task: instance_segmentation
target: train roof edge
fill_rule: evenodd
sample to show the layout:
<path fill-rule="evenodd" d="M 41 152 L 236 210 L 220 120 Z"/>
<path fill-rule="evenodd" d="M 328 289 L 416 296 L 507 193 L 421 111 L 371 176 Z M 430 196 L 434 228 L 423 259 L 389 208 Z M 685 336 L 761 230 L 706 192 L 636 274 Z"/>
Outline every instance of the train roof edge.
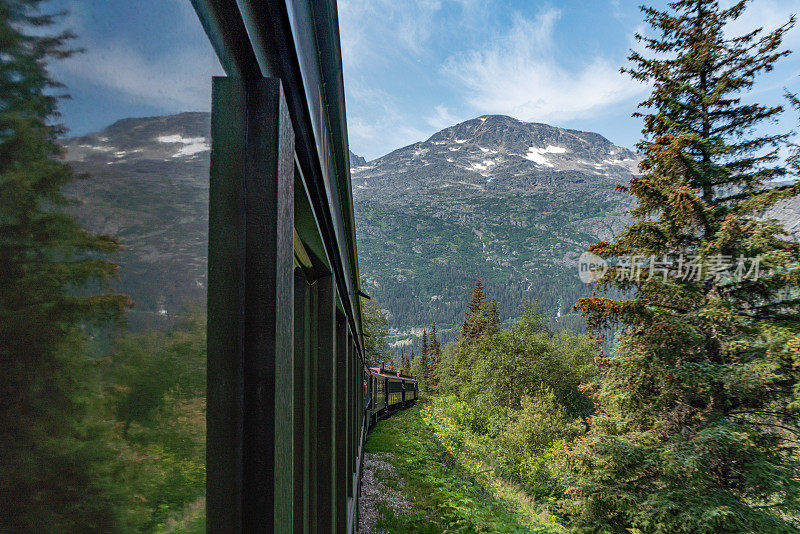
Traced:
<path fill-rule="evenodd" d="M 412 380 L 418 380 L 412 373 L 408 375 L 401 372 L 380 367 L 369 367 L 370 370 L 379 374 L 391 377 L 395 377 Z"/>

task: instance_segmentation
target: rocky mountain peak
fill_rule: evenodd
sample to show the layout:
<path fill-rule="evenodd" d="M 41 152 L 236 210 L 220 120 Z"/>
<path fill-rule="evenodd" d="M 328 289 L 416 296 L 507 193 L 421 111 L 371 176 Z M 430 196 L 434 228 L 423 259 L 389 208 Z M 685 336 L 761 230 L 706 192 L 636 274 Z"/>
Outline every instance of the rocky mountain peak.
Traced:
<path fill-rule="evenodd" d="M 168 116 L 124 119 L 116 122 L 101 131 L 65 140 L 64 145 L 67 150 L 67 161 L 102 161 L 109 165 L 118 164 L 127 160 L 148 160 L 189 159 L 207 156 L 210 149 L 210 114 L 206 112 L 189 112 Z"/>
<path fill-rule="evenodd" d="M 513 190 L 529 190 L 554 180 L 578 180 L 626 182 L 637 169 L 639 158 L 633 151 L 615 145 L 599 134 L 565 129 L 545 124 L 525 122 L 503 115 L 485 115 L 443 129 L 426 140 L 404 147 L 362 166 L 353 168 L 353 181 L 357 196 L 370 194 L 379 190 L 384 194 L 394 191 L 407 191 L 411 188 L 426 187 L 452 187 L 454 192 L 465 188 Z"/>
<path fill-rule="evenodd" d="M 364 157 L 357 155 L 351 151 L 349 151 L 349 157 L 350 167 L 352 168 L 360 166 L 366 165 L 367 161 Z"/>
<path fill-rule="evenodd" d="M 575 258 L 595 241 L 612 239 L 629 221 L 624 211 L 630 207 L 631 197 L 615 190 L 614 185 L 628 181 L 638 162 L 638 156 L 597 134 L 520 121 L 508 116 L 486 115 L 448 127 L 428 138 L 368 162 L 351 153 L 352 180 L 360 269 L 365 290 L 391 312 L 390 325 L 399 330 L 394 340 L 408 341 L 411 329 L 436 320 L 444 338 L 457 334 L 463 314 L 463 302 L 479 276 L 500 305 L 503 316 L 516 315 L 520 301 L 535 300 L 564 322 L 564 305 L 584 295 L 586 288 L 575 273 Z M 210 118 L 208 113 L 184 113 L 179 115 L 121 120 L 99 132 L 62 140 L 70 165 L 91 178 L 72 182 L 65 192 L 74 202 L 71 209 L 94 232 L 116 235 L 124 247 L 114 259 L 121 267 L 118 289 L 131 295 L 138 304 L 128 315 L 132 325 L 159 324 L 205 298 L 208 219 Z M 800 206 L 793 200 L 777 207 L 772 216 L 786 222 L 787 228 L 798 232 Z"/>
<path fill-rule="evenodd" d="M 621 147 L 617 147 L 607 139 L 599 134 L 561 128 L 542 123 L 526 122 L 504 115 L 485 115 L 455 125 L 434 134 L 425 142 L 437 145 L 453 143 L 460 144 L 473 144 L 500 151 L 525 154 L 532 149 L 543 153 L 573 153 L 585 155 L 592 152 L 595 156 L 604 154 L 634 156 L 632 152 Z"/>

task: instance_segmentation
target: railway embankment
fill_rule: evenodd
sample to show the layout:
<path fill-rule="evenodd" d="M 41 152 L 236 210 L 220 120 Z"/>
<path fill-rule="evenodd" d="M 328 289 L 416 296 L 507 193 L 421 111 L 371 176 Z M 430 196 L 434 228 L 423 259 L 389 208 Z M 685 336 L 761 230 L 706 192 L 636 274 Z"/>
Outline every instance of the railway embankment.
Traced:
<path fill-rule="evenodd" d="M 368 438 L 365 450 L 365 465 L 361 499 L 360 524 L 363 533 L 507 532 L 562 532 L 560 525 L 519 487 L 495 471 L 492 460 L 480 444 L 451 420 L 440 398 L 421 402 L 378 423 Z"/>

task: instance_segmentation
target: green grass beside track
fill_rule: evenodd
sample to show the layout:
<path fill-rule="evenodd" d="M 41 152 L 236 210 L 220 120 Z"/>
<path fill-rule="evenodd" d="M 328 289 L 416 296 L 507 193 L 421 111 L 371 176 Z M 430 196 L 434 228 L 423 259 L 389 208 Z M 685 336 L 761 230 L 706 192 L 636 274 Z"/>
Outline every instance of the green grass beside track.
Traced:
<path fill-rule="evenodd" d="M 526 504 L 515 499 L 512 492 L 505 492 L 505 497 L 498 494 L 497 487 L 506 485 L 489 470 L 476 469 L 475 461 L 469 460 L 469 451 L 462 452 L 447 446 L 450 439 L 448 426 L 438 423 L 443 419 L 435 416 L 436 405 L 423 402 L 378 423 L 367 440 L 366 451 L 370 453 L 392 453 L 391 462 L 397 470 L 409 499 L 417 505 L 411 514 L 396 514 L 387 507 L 381 508 L 377 527 L 379 531 L 392 533 L 487 532 L 512 533 L 546 533 L 563 531 L 558 525 L 518 512 Z"/>

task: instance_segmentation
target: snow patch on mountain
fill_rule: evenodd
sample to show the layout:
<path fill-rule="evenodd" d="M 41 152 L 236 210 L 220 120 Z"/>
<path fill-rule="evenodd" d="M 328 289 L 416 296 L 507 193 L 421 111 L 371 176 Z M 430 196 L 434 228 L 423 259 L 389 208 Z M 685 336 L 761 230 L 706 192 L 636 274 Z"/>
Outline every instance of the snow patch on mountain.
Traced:
<path fill-rule="evenodd" d="M 527 154 L 521 156 L 540 165 L 545 165 L 551 167 L 555 166 L 544 154 L 562 154 L 568 152 L 565 148 L 553 145 L 549 145 L 544 148 L 532 146 L 528 148 Z"/>
<path fill-rule="evenodd" d="M 82 144 L 81 143 L 80 148 L 85 148 L 102 152 L 110 152 L 115 150 L 115 147 L 107 146 L 102 146 L 86 144 Z"/>
<path fill-rule="evenodd" d="M 471 162 L 469 169 L 475 171 L 486 171 L 497 163 L 493 160 L 486 159 L 481 162 Z"/>
<path fill-rule="evenodd" d="M 182 157 L 193 156 L 202 152 L 209 151 L 210 147 L 208 140 L 204 137 L 184 137 L 179 134 L 174 134 L 170 135 L 165 135 L 157 137 L 156 140 L 161 143 L 168 144 L 183 144 L 172 157 Z"/>

